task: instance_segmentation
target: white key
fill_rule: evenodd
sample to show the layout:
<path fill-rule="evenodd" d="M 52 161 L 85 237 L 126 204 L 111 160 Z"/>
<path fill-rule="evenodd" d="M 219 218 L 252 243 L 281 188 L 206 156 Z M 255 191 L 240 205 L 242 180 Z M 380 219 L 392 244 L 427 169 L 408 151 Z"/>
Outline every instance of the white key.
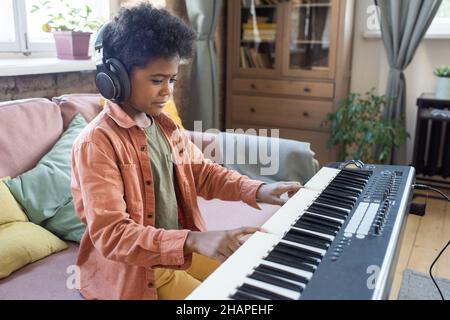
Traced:
<path fill-rule="evenodd" d="M 216 300 L 229 299 L 229 295 L 235 292 L 236 288 L 243 283 L 246 278 L 253 270 L 272 249 L 279 242 L 281 237 L 265 233 L 257 232 L 250 237 L 240 248 L 223 263 L 197 288 L 186 298 L 189 300 Z"/>
<path fill-rule="evenodd" d="M 340 171 L 339 169 L 335 169 L 324 167 L 305 184 L 305 188 L 312 190 L 320 191 L 320 192 L 324 190 L 329 184 L 337 175 Z"/>
<path fill-rule="evenodd" d="M 245 283 L 256 286 L 256 287 L 267 290 L 274 293 L 279 294 L 286 297 L 291 299 L 298 300 L 300 296 L 300 293 L 281 287 L 277 286 L 257 280 L 249 278 L 246 278 L 244 282 Z"/>
<path fill-rule="evenodd" d="M 291 227 L 304 212 L 306 208 L 308 208 L 317 197 L 320 193 L 316 191 L 313 191 L 305 189 L 301 189 L 291 198 L 262 226 L 263 229 L 272 234 L 283 235 L 286 231 L 290 229 Z"/>
<path fill-rule="evenodd" d="M 310 280 L 313 275 L 313 273 L 298 269 L 288 266 L 283 265 L 275 262 L 264 260 L 261 263 L 261 264 L 271 266 L 277 268 L 281 270 L 287 271 L 292 273 L 303 277 L 309 280 Z"/>
<path fill-rule="evenodd" d="M 284 243 L 285 243 L 296 246 L 300 248 L 301 248 L 313 251 L 318 253 L 324 256 L 326 252 L 327 251 L 316 247 L 315 248 L 312 244 L 311 246 L 298 243 L 286 240 L 284 240 L 284 239 L 279 242 Z"/>
<path fill-rule="evenodd" d="M 331 240 L 334 240 L 335 237 L 327 234 L 321 233 L 314 231 L 312 231 L 310 230 L 297 227 L 293 227 L 290 229 L 296 229 L 309 233 L 320 236 L 327 238 Z"/>

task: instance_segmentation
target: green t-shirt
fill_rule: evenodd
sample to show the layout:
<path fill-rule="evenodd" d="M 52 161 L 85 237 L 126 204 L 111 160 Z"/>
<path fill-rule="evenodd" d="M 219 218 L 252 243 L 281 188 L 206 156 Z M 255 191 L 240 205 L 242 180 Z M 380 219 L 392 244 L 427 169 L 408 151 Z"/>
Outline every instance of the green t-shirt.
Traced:
<path fill-rule="evenodd" d="M 151 160 L 151 165 L 153 177 L 153 182 L 155 197 L 155 227 L 170 230 L 179 229 L 178 220 L 178 214 L 177 201 L 174 186 L 174 172 L 171 149 L 163 133 L 160 128 L 152 118 L 152 124 L 148 127 L 144 129 L 147 137 L 149 156 Z"/>

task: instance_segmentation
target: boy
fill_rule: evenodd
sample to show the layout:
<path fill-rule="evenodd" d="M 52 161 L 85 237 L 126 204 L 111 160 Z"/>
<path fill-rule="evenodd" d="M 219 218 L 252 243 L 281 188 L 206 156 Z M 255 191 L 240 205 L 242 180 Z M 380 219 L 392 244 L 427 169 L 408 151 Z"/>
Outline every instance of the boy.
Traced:
<path fill-rule="evenodd" d="M 280 194 L 299 191 L 300 183 L 264 184 L 228 170 L 203 158 L 202 153 L 161 110 L 172 95 L 180 61 L 191 56 L 196 34 L 178 18 L 163 10 L 158 10 L 146 3 L 135 7 L 123 9 L 105 30 L 103 40 L 104 57 L 117 59 L 125 68 L 131 84 L 130 95 L 122 101 L 106 101 L 105 108 L 80 135 L 73 146 L 72 190 L 77 212 L 87 228 L 81 241 L 77 263 L 81 274 L 81 294 L 88 299 L 185 299 L 217 265 L 213 260 L 223 261 L 239 248 L 242 236 L 257 232 L 259 228 L 242 228 L 234 230 L 207 232 L 196 201 L 197 195 L 208 199 L 241 200 L 258 209 L 256 201 L 282 205 Z"/>

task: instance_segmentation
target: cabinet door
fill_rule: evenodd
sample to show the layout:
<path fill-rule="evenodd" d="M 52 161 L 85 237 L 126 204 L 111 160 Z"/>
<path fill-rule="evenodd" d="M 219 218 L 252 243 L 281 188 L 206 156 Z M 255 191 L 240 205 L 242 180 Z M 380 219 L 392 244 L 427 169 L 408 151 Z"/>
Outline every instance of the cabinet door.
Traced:
<path fill-rule="evenodd" d="M 282 60 L 283 62 L 283 74 L 291 76 L 295 76 L 330 79 L 334 78 L 335 61 L 339 22 L 339 9 L 341 0 L 292 0 L 284 4 L 284 11 L 287 18 L 283 46 L 286 50 Z"/>
<path fill-rule="evenodd" d="M 281 42 L 282 26 L 280 22 L 283 13 L 281 9 L 281 4 L 277 1 L 255 0 L 233 0 L 230 7 L 230 20 L 233 33 L 231 37 L 233 73 L 243 75 L 265 75 L 272 76 L 281 74 L 281 62 L 280 60 L 282 40 Z"/>

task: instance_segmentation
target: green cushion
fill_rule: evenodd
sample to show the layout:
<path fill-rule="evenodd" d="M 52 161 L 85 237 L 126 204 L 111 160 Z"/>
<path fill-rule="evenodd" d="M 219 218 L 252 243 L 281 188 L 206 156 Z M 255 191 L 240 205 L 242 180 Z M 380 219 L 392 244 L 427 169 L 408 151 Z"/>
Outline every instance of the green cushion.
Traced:
<path fill-rule="evenodd" d="M 40 225 L 64 239 L 79 242 L 85 230 L 85 226 L 80 220 L 75 212 L 71 190 L 71 153 L 73 142 L 82 130 L 87 124 L 84 118 L 78 114 L 72 121 L 67 129 L 53 147 L 50 152 L 45 155 L 34 168 L 13 179 L 9 180 L 5 182 L 16 199 L 22 206 L 30 221 Z"/>

